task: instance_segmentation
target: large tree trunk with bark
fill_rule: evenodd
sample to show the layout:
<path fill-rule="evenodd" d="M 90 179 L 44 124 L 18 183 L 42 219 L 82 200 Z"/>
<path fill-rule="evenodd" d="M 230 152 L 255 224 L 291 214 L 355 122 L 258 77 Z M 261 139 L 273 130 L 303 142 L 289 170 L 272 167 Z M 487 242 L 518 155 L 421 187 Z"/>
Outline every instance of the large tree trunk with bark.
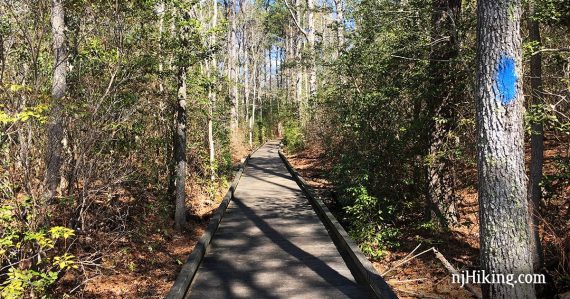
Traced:
<path fill-rule="evenodd" d="M 511 1 L 501 0 L 478 0 L 476 100 L 477 104 L 478 172 L 480 219 L 481 266 L 487 273 L 526 274 L 533 272 L 528 219 L 528 207 L 524 161 L 524 140 L 523 119 L 524 99 L 522 91 L 522 58 L 520 28 L 521 14 L 520 0 Z M 533 284 L 490 284 L 483 286 L 484 298 L 536 298 Z"/>
<path fill-rule="evenodd" d="M 175 226 L 176 230 L 180 231 L 186 228 L 186 171 L 187 165 L 186 152 L 187 138 L 186 140 L 187 117 L 187 88 L 186 79 L 187 75 L 188 59 L 187 55 L 179 55 L 177 81 L 177 99 L 175 111 L 176 115 L 175 121 L 174 144 L 175 176 Z M 188 28 L 186 24 L 178 31 L 181 47 L 183 52 L 187 52 L 188 42 Z M 189 17 L 187 12 L 181 12 L 186 21 Z"/>
<path fill-rule="evenodd" d="M 50 114 L 50 121 L 47 129 L 48 137 L 46 153 L 46 168 L 45 181 L 49 198 L 54 197 L 61 180 L 61 169 L 63 157 L 63 145 L 62 143 L 64 135 L 63 120 L 63 105 L 62 101 L 65 96 L 67 87 L 66 79 L 67 75 L 67 58 L 65 36 L 65 13 L 63 0 L 52 0 L 52 14 L 51 19 L 53 39 L 54 63 L 54 67 L 52 83 L 52 106 Z"/>
<path fill-rule="evenodd" d="M 544 150 L 544 131 L 542 121 L 531 121 L 531 151 L 530 172 L 529 193 L 530 207 L 529 212 L 531 219 L 531 238 L 533 254 L 533 266 L 535 271 L 539 271 L 543 263 L 543 255 L 538 228 L 540 221 L 539 207 L 542 195 L 540 185 L 543 174 Z M 537 107 L 541 105 L 543 96 L 542 87 L 542 60 L 541 53 L 539 52 L 531 56 L 530 60 L 531 104 Z M 529 13 L 530 17 L 528 22 L 529 36 L 529 40 L 540 47 L 541 43 L 540 29 L 538 21 L 532 18 L 535 10 L 533 1 L 529 1 Z"/>
<path fill-rule="evenodd" d="M 186 126 L 187 122 L 186 107 L 187 102 L 186 77 L 186 67 L 180 65 L 177 78 L 178 80 L 176 113 L 175 134 L 174 141 L 175 177 L 175 224 L 176 230 L 180 231 L 186 227 L 186 194 L 185 190 L 186 178 Z"/>
<path fill-rule="evenodd" d="M 454 102 L 460 97 L 455 92 L 455 75 L 450 66 L 450 61 L 459 55 L 459 43 L 457 37 L 457 31 L 461 9 L 461 0 L 432 0 L 432 28 L 431 39 L 432 45 L 430 56 L 429 68 L 432 75 L 430 85 L 431 96 L 427 103 L 429 124 L 428 171 L 428 196 L 431 214 L 437 218 L 442 226 L 457 223 L 458 218 L 457 201 L 455 193 L 455 183 L 453 161 L 448 149 L 451 142 L 448 137 L 455 126 Z"/>

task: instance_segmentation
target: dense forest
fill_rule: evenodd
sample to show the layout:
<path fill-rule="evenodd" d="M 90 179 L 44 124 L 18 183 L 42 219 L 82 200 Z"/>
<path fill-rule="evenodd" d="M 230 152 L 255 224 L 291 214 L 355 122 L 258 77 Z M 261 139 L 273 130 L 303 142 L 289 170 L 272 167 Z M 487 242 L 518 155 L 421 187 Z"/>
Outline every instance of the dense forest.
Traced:
<path fill-rule="evenodd" d="M 284 0 L 268 1 L 238 0 L 0 0 L 0 298 L 163 298 L 229 185 L 241 158 L 268 140 L 281 139 L 286 152 L 320 192 L 327 205 L 379 271 L 394 271 L 390 266 L 418 252 L 419 245 L 438 248 L 458 269 L 481 269 L 503 273 L 540 273 L 546 276 L 546 285 L 482 285 L 483 298 L 567 298 L 570 291 L 570 2 L 565 0 L 331 0 Z M 425 287 L 416 281 L 439 273 L 440 280 L 451 280 L 447 269 L 401 264 L 393 281 L 385 277 L 401 298 L 455 298 L 459 293 L 437 289 L 437 280 Z M 406 267 L 428 271 L 402 276 Z"/>

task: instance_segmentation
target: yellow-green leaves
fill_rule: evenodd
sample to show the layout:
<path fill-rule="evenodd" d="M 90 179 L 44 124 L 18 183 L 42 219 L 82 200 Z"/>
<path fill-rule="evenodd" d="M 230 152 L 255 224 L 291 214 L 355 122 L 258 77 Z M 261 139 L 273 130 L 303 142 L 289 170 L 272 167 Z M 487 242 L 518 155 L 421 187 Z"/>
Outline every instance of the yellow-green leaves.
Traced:
<path fill-rule="evenodd" d="M 6 278 L 0 285 L 0 298 L 21 298 L 32 292 L 40 296 L 46 293 L 50 285 L 54 283 L 63 271 L 77 268 L 76 257 L 66 252 L 62 253 L 61 240 L 66 240 L 76 235 L 72 229 L 60 226 L 55 226 L 48 229 L 33 230 L 26 226 L 14 225 L 17 216 L 16 209 L 8 205 L 0 206 L 0 263 L 6 262 L 8 272 Z"/>
<path fill-rule="evenodd" d="M 53 258 L 53 264 L 57 266 L 60 270 L 65 270 L 71 268 L 77 269 L 78 268 L 75 264 L 75 257 L 69 253 L 65 253 L 65 254 L 61 256 L 57 256 Z"/>
<path fill-rule="evenodd" d="M 52 239 L 57 239 L 61 238 L 66 239 L 74 235 L 75 234 L 73 230 L 65 227 L 57 226 L 56 227 L 52 227 L 49 231 Z"/>
<path fill-rule="evenodd" d="M 36 106 L 26 108 L 22 111 L 18 113 L 13 114 L 9 114 L 5 109 L 5 105 L 0 105 L 0 120 L 0 124 L 7 124 L 16 122 L 20 121 L 22 122 L 26 122 L 32 119 L 39 121 L 41 123 L 45 123 L 47 120 L 46 112 L 47 112 L 49 106 L 47 105 L 41 104 Z"/>

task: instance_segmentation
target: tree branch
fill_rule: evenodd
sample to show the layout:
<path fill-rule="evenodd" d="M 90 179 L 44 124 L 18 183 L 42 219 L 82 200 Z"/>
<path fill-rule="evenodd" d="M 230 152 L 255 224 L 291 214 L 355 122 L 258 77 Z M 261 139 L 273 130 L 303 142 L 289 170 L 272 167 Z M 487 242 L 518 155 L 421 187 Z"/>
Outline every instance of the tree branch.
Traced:
<path fill-rule="evenodd" d="M 304 36 L 307 41 L 308 41 L 308 33 L 302 28 L 300 24 L 296 18 L 292 9 L 288 2 L 288 0 L 284 0 L 285 4 L 288 9 L 293 20 L 296 26 Z"/>
<path fill-rule="evenodd" d="M 531 56 L 533 56 L 539 53 L 546 52 L 570 52 L 570 48 L 557 48 L 559 49 L 553 48 L 544 48 L 532 53 Z"/>

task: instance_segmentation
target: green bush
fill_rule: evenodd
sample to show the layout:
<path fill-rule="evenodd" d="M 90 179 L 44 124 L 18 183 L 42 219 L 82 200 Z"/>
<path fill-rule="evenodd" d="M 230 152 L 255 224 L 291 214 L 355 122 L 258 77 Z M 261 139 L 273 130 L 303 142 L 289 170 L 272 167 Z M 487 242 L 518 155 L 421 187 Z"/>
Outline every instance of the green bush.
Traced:
<path fill-rule="evenodd" d="M 349 233 L 353 239 L 357 242 L 364 253 L 374 258 L 378 258 L 382 257 L 386 248 L 399 247 L 397 240 L 400 235 L 400 231 L 389 223 L 394 213 L 394 207 L 389 201 L 370 195 L 365 187 L 360 185 L 356 187 L 352 187 L 345 189 L 343 193 L 344 199 L 344 208 L 346 220 L 350 223 L 349 229 Z"/>
<path fill-rule="evenodd" d="M 11 205 L 0 206 L 0 265 L 7 271 L 0 274 L 0 298 L 21 298 L 33 295 L 40 298 L 48 293 L 50 288 L 65 271 L 72 268 L 77 268 L 75 257 L 66 252 L 67 240 L 74 236 L 74 230 L 58 226 L 36 230 L 31 229 L 15 215 L 15 210 Z"/>
<path fill-rule="evenodd" d="M 305 148 L 305 137 L 302 130 L 301 125 L 297 122 L 287 122 L 284 129 L 283 143 L 288 151 L 297 152 Z"/>

